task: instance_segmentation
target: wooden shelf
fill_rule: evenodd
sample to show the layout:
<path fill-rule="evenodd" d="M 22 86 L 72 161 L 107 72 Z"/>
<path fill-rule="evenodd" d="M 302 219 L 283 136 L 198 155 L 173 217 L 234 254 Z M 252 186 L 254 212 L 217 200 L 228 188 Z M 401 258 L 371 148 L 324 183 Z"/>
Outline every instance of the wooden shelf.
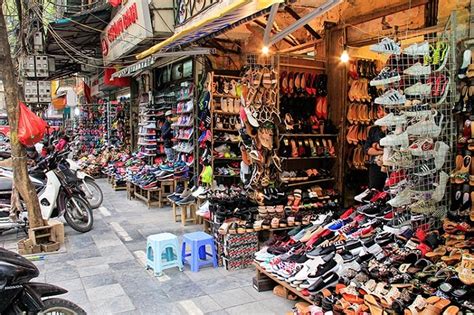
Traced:
<path fill-rule="evenodd" d="M 291 133 L 284 133 L 279 135 L 282 137 L 336 137 L 339 135 L 337 134 L 309 134 Z"/>
<path fill-rule="evenodd" d="M 321 179 L 311 180 L 298 182 L 282 183 L 288 187 L 291 187 L 303 185 L 307 185 L 319 183 L 333 181 L 336 179 L 334 178 L 323 178 L 325 179 Z"/>
<path fill-rule="evenodd" d="M 287 290 L 293 294 L 298 296 L 299 297 L 312 305 L 313 303 L 314 305 L 314 301 L 311 300 L 309 296 L 304 296 L 301 292 L 296 290 L 296 288 L 291 287 L 286 281 L 282 281 L 276 278 L 273 274 L 268 272 L 264 269 L 256 262 L 254 262 L 254 266 L 255 266 L 258 273 L 261 273 L 271 279 L 278 284 L 282 286 Z"/>
<path fill-rule="evenodd" d="M 215 174 L 213 176 L 218 177 L 222 177 L 233 178 L 237 178 L 241 176 L 237 174 L 235 175 L 225 175 Z"/>

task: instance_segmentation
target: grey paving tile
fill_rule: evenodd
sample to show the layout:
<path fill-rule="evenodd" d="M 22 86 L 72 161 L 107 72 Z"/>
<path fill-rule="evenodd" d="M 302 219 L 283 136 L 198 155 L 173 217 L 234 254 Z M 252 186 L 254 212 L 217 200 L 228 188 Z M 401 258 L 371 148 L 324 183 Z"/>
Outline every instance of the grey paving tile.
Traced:
<path fill-rule="evenodd" d="M 215 312 L 215 311 L 222 310 L 221 306 L 215 302 L 212 298 L 206 295 L 206 296 L 197 297 L 190 300 L 204 313 Z"/>
<path fill-rule="evenodd" d="M 192 282 L 188 282 L 188 283 L 179 284 L 166 291 L 166 293 L 171 300 L 174 301 L 178 301 L 190 299 L 196 297 L 202 296 L 206 294 L 199 286 Z"/>
<path fill-rule="evenodd" d="M 101 254 L 98 248 L 94 245 L 84 249 L 69 249 L 74 252 L 74 259 L 79 259 L 96 257 L 101 255 Z"/>
<path fill-rule="evenodd" d="M 146 307 L 148 306 L 143 307 L 141 306 L 137 308 L 140 315 L 141 314 L 145 315 L 156 314 L 177 315 L 195 315 L 193 314 L 189 314 L 183 309 L 178 305 L 175 303 L 167 303 L 158 305 L 153 305 L 150 307 Z"/>
<path fill-rule="evenodd" d="M 84 288 L 88 289 L 112 284 L 117 283 L 118 283 L 113 273 L 109 271 L 110 272 L 97 274 L 92 276 L 84 277 L 81 278 Z"/>
<path fill-rule="evenodd" d="M 108 264 L 100 264 L 98 265 L 97 265 L 77 267 L 77 269 L 81 277 L 86 277 L 104 273 L 110 270 L 110 268 Z"/>
<path fill-rule="evenodd" d="M 221 275 L 218 270 L 219 268 L 207 268 L 199 270 L 199 272 L 193 272 L 189 270 L 184 271 L 187 276 L 193 281 L 200 281 L 210 279 L 214 279 L 220 277 L 221 277 Z"/>
<path fill-rule="evenodd" d="M 127 270 L 129 271 L 134 270 L 140 270 L 145 268 L 137 261 L 135 260 L 125 260 L 127 261 L 123 261 L 114 263 L 109 263 L 110 268 L 114 271 Z"/>
<path fill-rule="evenodd" d="M 93 306 L 93 312 L 96 314 L 114 314 L 122 312 L 131 311 L 136 309 L 129 297 L 125 295 L 121 296 L 116 296 L 111 298 L 107 298 L 94 301 Z"/>
<path fill-rule="evenodd" d="M 243 314 L 250 315 L 274 315 L 275 313 L 259 302 L 252 302 L 254 303 L 249 303 L 228 308 L 225 309 L 228 314 L 233 315 L 239 315 Z M 283 310 L 282 309 L 279 314 L 284 314 L 287 313 Z"/>
<path fill-rule="evenodd" d="M 232 289 L 239 288 L 241 285 L 240 281 L 232 277 L 224 277 L 222 276 L 218 278 L 208 279 L 200 281 L 196 281 L 196 283 L 202 290 L 208 294 L 216 293 Z"/>
<path fill-rule="evenodd" d="M 158 289 L 154 289 L 156 290 L 146 292 L 142 291 L 136 291 L 129 295 L 134 304 L 137 309 L 149 309 L 149 314 L 155 313 L 155 311 L 159 311 L 160 305 L 171 303 L 171 301 L 164 291 Z"/>
<path fill-rule="evenodd" d="M 228 315 L 229 313 L 225 310 L 221 309 L 223 310 L 212 311 L 212 312 L 205 313 L 205 315 Z"/>
<path fill-rule="evenodd" d="M 252 302 L 256 301 L 254 298 L 242 289 L 238 288 L 217 293 L 210 294 L 211 298 L 224 309 L 235 306 Z"/>
<path fill-rule="evenodd" d="M 73 279 L 79 278 L 79 274 L 77 270 L 72 266 L 65 266 L 65 267 L 52 270 L 53 271 L 46 270 L 45 274 L 45 278 L 47 282 L 55 282 Z"/>
<path fill-rule="evenodd" d="M 241 288 L 250 295 L 256 300 L 258 301 L 261 300 L 278 298 L 273 294 L 272 290 L 259 292 L 252 286 L 246 286 Z"/>
<path fill-rule="evenodd" d="M 83 290 L 77 290 L 75 291 L 71 291 L 65 294 L 60 296 L 60 298 L 66 299 L 76 304 L 86 311 L 89 314 L 92 310 L 92 306 L 90 302 L 87 297 L 86 292 Z"/>
<path fill-rule="evenodd" d="M 272 299 L 267 299 L 259 301 L 262 304 L 271 311 L 275 313 L 280 313 L 278 314 L 289 312 L 295 304 L 296 303 L 295 301 L 291 301 L 284 298 L 274 296 L 276 297 Z"/>
<path fill-rule="evenodd" d="M 117 284 L 112 284 L 91 288 L 86 289 L 87 297 L 88 295 L 89 300 L 93 302 L 104 299 L 108 299 L 126 295 L 125 292 L 120 284 L 116 283 Z"/>
<path fill-rule="evenodd" d="M 69 292 L 74 291 L 80 290 L 84 290 L 84 287 L 82 282 L 80 278 L 74 278 L 76 279 L 72 279 L 61 281 L 50 282 L 50 283 L 65 289 L 69 291 Z"/>

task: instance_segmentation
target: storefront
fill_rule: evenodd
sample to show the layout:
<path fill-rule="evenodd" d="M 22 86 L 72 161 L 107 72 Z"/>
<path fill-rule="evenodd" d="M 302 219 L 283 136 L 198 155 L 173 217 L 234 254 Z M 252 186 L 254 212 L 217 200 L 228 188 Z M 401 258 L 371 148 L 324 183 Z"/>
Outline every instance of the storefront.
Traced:
<path fill-rule="evenodd" d="M 92 159 L 103 169 L 115 189 L 127 191 L 129 197 L 144 200 L 149 207 L 171 205 L 170 216 L 184 225 L 201 224 L 214 241 L 219 265 L 229 270 L 254 267 L 257 274 L 252 284 L 259 291 L 271 289 L 285 297 L 303 299 L 294 314 L 317 314 L 332 311 L 342 314 L 424 313 L 445 314 L 473 311 L 472 294 L 474 258 L 471 253 L 473 215 L 470 186 L 471 166 L 470 79 L 473 75 L 467 34 L 468 14 L 459 6 L 440 0 L 435 9 L 428 0 L 385 4 L 342 1 L 328 1 L 313 8 L 305 0 L 293 5 L 272 1 L 215 2 L 192 18 L 180 11 L 173 36 L 136 54 L 139 61 L 112 74 L 114 80 L 129 78 L 137 84 L 132 90 L 129 121 L 133 152 L 116 147 L 81 158 L 89 167 Z M 114 41 L 125 29 L 133 27 L 133 1 L 121 8 L 127 18 L 122 30 L 115 30 L 113 20 L 103 45 L 104 59 L 115 60 L 133 49 L 122 46 L 117 54 Z M 459 10 L 449 15 L 447 8 Z"/>

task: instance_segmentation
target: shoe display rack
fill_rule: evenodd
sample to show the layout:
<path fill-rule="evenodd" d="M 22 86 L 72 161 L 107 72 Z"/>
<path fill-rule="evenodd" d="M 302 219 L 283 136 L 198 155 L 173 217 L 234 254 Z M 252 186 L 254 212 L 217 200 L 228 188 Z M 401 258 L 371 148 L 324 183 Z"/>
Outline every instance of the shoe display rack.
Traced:
<path fill-rule="evenodd" d="M 106 132 L 107 121 L 106 112 L 106 104 L 85 104 L 81 106 L 81 110 L 79 122 L 79 138 L 81 145 L 77 150 L 78 154 L 83 152 L 92 153 L 103 145 L 104 141 L 104 136 Z"/>
<path fill-rule="evenodd" d="M 158 135 L 157 134 L 157 122 L 156 118 L 158 116 L 154 110 L 153 103 L 152 92 L 144 93 L 140 96 L 139 109 L 139 119 L 138 140 L 137 144 L 138 146 L 138 150 L 148 157 L 150 161 L 154 161 L 153 160 L 157 154 Z"/>
<path fill-rule="evenodd" d="M 454 106 L 455 93 L 454 82 L 456 69 L 455 62 L 455 48 L 452 38 L 445 33 L 426 36 L 424 40 L 402 48 L 391 39 L 385 38 L 379 44 L 373 45 L 370 49 L 389 55 L 385 66 L 378 75 L 370 81 L 371 86 L 384 86 L 384 94 L 375 99 L 375 103 L 383 106 L 388 115 L 374 122 L 389 129 L 388 135 L 379 142 L 384 148 L 383 164 L 389 168 L 389 176 L 386 183 L 392 198 L 387 203 L 394 208 L 394 220 L 406 220 L 406 216 L 410 216 L 413 228 L 422 227 L 426 230 L 438 228 L 449 207 L 449 196 L 447 184 L 449 177 L 447 173 L 452 166 L 451 152 L 454 148 L 450 147 L 456 133 L 456 129 L 451 111 Z"/>
<path fill-rule="evenodd" d="M 325 62 L 303 59 L 281 55 L 279 59 L 280 67 L 280 83 L 279 87 L 280 103 L 280 115 L 284 132 L 280 134 L 279 155 L 282 162 L 282 172 L 279 180 L 287 187 L 298 187 L 308 185 L 329 183 L 335 180 L 332 171 L 333 165 L 336 158 L 335 146 L 337 145 L 337 133 L 330 119 L 327 101 L 327 77 L 325 73 Z"/>
<path fill-rule="evenodd" d="M 364 145 L 367 139 L 368 133 L 375 120 L 382 117 L 383 113 L 383 108 L 379 105 L 374 103 L 374 99 L 378 96 L 378 92 L 377 87 L 369 85 L 370 80 L 377 74 L 377 61 L 366 59 L 354 59 L 350 64 L 348 74 L 349 78 L 348 103 L 346 116 L 347 122 L 345 139 L 350 146 L 346 153 L 346 160 L 350 171 L 367 171 L 366 162 L 368 157 L 365 152 Z M 360 178 L 357 172 L 354 176 Z"/>
<path fill-rule="evenodd" d="M 241 128 L 239 115 L 240 111 L 241 99 L 239 95 L 241 87 L 240 78 L 237 74 L 233 75 L 221 74 L 218 72 L 211 72 L 209 79 L 211 83 L 210 106 L 211 127 L 212 140 L 210 144 L 211 164 L 214 179 L 218 185 L 223 184 L 228 185 L 235 184 L 240 182 L 240 165 L 241 158 L 239 130 Z"/>
<path fill-rule="evenodd" d="M 176 121 L 171 125 L 175 130 L 175 137 L 176 141 L 173 149 L 176 155 L 176 160 L 184 162 L 189 168 L 191 175 L 194 171 L 194 160 L 196 148 L 195 145 L 195 136 L 194 132 L 195 128 L 195 106 L 194 83 L 187 80 L 182 82 L 175 88 L 176 104 Z M 189 174 L 185 174 L 184 178 L 189 178 Z"/>

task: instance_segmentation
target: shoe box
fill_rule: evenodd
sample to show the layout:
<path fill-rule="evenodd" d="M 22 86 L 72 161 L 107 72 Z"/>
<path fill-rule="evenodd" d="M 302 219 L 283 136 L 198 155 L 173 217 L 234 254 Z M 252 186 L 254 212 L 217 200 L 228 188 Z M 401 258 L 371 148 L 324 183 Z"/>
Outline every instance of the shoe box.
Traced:
<path fill-rule="evenodd" d="M 253 288 L 259 292 L 274 290 L 273 289 L 277 284 L 275 281 L 268 277 L 261 274 L 259 279 L 257 276 L 253 277 Z"/>

